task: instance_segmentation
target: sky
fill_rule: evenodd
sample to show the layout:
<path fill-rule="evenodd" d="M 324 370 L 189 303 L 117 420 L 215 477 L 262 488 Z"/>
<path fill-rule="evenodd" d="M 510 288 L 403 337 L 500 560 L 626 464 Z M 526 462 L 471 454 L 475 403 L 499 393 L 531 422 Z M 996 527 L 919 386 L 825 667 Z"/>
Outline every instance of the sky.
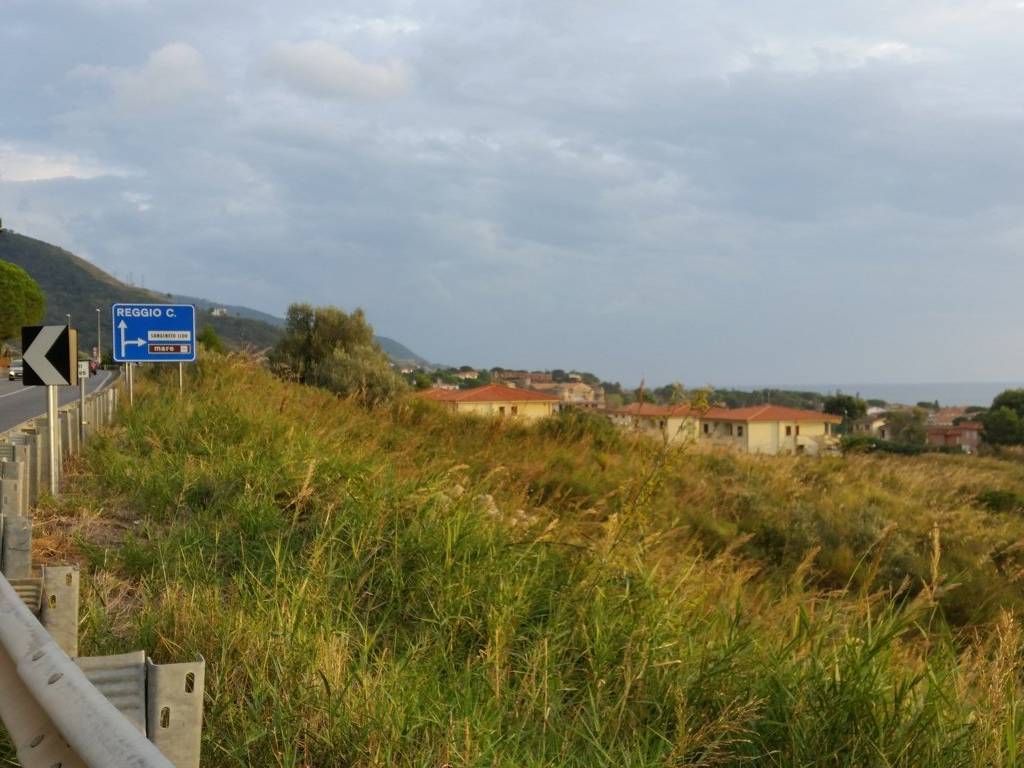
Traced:
<path fill-rule="evenodd" d="M 293 300 L 365 309 L 375 328 L 435 362 L 484 366 L 581 369 L 624 383 L 744 384 L 844 382 L 1017 381 L 1024 377 L 1024 1 L 863 0 L 857 3 L 639 0 L 412 0 L 260 2 L 256 0 L 5 0 L 0 28 L 0 216 L 7 228 L 64 246 L 118 276 L 147 286 L 283 314 Z"/>

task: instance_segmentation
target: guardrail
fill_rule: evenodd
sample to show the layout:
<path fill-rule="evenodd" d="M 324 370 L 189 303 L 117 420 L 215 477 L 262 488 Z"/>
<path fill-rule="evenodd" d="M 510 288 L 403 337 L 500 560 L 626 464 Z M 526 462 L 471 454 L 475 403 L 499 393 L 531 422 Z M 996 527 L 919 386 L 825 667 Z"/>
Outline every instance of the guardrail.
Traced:
<path fill-rule="evenodd" d="M 202 657 L 188 663 L 157 665 L 142 651 L 101 657 L 78 657 L 79 572 L 77 566 L 42 565 L 37 576 L 31 564 L 32 511 L 42 493 L 50 487 L 46 417 L 38 417 L 0 435 L 0 715 L 24 768 L 113 768 L 124 766 L 143 768 L 195 768 L 199 767 L 205 664 Z M 117 387 L 109 386 L 59 409 L 58 448 L 63 461 L 81 450 L 81 442 L 112 420 L 121 395 Z"/>

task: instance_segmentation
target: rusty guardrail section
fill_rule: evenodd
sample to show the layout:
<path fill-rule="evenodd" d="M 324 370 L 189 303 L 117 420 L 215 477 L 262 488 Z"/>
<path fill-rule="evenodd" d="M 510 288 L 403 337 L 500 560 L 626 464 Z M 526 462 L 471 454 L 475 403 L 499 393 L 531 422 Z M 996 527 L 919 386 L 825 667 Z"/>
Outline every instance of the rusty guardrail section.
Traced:
<path fill-rule="evenodd" d="M 0 718 L 9 733 L 23 768 L 199 768 L 205 664 L 202 658 L 182 664 L 155 665 L 143 651 L 100 657 L 78 657 L 79 572 L 77 566 L 42 566 L 36 576 L 31 561 L 32 509 L 49 484 L 46 418 L 41 416 L 0 435 Z M 62 459 L 79 452 L 81 440 L 112 420 L 121 393 L 110 385 L 78 402 L 63 406 L 59 412 L 59 448 Z"/>

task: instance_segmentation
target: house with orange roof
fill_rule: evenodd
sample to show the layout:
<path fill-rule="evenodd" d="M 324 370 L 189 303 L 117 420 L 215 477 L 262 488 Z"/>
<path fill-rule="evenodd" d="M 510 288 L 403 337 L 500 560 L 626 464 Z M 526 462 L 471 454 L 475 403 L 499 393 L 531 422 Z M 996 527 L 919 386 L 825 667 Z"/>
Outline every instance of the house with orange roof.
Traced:
<path fill-rule="evenodd" d="M 841 417 L 822 412 L 771 405 L 762 405 L 736 409 L 710 408 L 700 416 L 700 441 L 705 444 L 725 446 L 750 453 L 771 454 L 788 453 L 818 455 L 839 442 L 833 432 L 834 426 L 841 423 Z"/>
<path fill-rule="evenodd" d="M 471 389 L 450 390 L 430 389 L 417 392 L 416 396 L 422 399 L 439 403 L 455 413 L 501 418 L 514 418 L 526 421 L 533 421 L 551 416 L 560 402 L 558 396 L 522 388 L 507 386 L 503 384 L 491 384 Z"/>
<path fill-rule="evenodd" d="M 955 425 L 926 425 L 926 436 L 928 445 L 938 447 L 958 447 L 966 453 L 975 453 L 981 441 L 981 433 L 983 426 L 981 422 L 967 421 L 962 421 Z"/>
<path fill-rule="evenodd" d="M 627 406 L 606 412 L 610 420 L 619 427 L 638 434 L 659 438 L 669 443 L 692 442 L 709 447 L 723 447 L 750 453 L 773 454 L 790 453 L 816 455 L 839 442 L 833 433 L 834 426 L 842 422 L 840 417 L 820 412 L 769 405 L 732 409 L 712 407 L 701 411 L 688 405 L 664 406 L 648 403 L 634 403 Z"/>
<path fill-rule="evenodd" d="M 692 442 L 698 439 L 699 413 L 687 405 L 665 406 L 652 403 L 636 402 L 619 408 L 605 410 L 606 414 L 613 424 L 627 431 L 659 439 L 669 443 Z"/>

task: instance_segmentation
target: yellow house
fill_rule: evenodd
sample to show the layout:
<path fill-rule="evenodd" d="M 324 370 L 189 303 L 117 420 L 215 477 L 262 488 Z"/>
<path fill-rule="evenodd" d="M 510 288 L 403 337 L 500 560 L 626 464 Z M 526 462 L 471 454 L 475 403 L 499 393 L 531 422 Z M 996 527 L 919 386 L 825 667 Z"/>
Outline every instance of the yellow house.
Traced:
<path fill-rule="evenodd" d="M 418 392 L 416 397 L 441 403 L 453 411 L 462 414 L 470 414 L 502 418 L 515 418 L 527 421 L 532 421 L 551 416 L 560 402 L 558 396 L 499 384 L 491 384 L 476 388 L 457 390 L 430 389 Z"/>
<path fill-rule="evenodd" d="M 632 403 L 623 407 L 605 411 L 613 424 L 628 431 L 656 438 L 672 444 L 682 442 L 697 440 L 699 432 L 699 412 L 686 405 L 674 406 L 662 406 L 650 403 Z"/>
<path fill-rule="evenodd" d="M 784 453 L 817 455 L 838 442 L 833 433 L 833 426 L 842 422 L 840 417 L 821 412 L 768 405 L 734 409 L 710 408 L 700 416 L 700 441 L 705 444 L 725 446 L 751 453 L 776 454 Z"/>
<path fill-rule="evenodd" d="M 647 403 L 634 403 L 627 406 L 605 412 L 613 424 L 628 431 L 656 438 L 670 443 L 693 442 L 710 447 L 720 446 L 752 453 L 774 454 L 787 453 L 804 453 L 816 455 L 837 442 L 833 434 L 833 425 L 841 423 L 840 417 L 820 412 L 767 405 L 736 409 L 710 408 L 702 412 L 687 405 L 663 406 Z"/>

